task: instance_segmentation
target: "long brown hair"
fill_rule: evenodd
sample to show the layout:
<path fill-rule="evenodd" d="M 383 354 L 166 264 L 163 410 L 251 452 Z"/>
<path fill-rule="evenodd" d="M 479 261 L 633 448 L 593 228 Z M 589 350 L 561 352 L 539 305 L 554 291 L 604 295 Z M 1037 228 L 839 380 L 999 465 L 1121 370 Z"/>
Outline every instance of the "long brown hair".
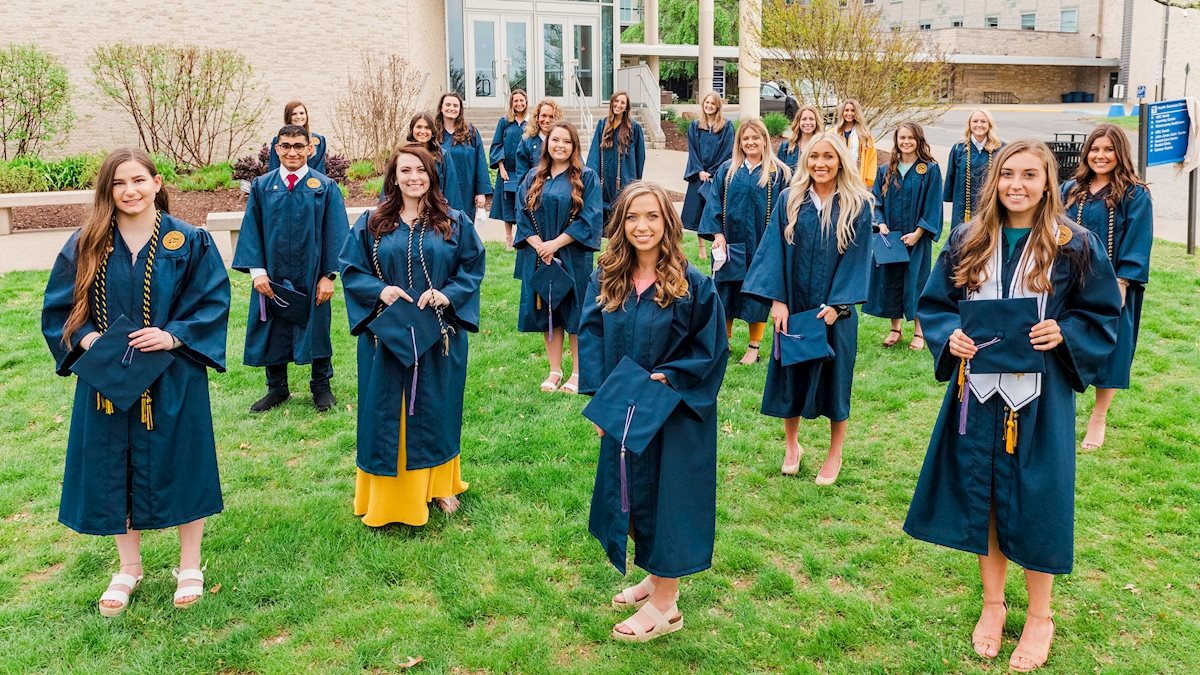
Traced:
<path fill-rule="evenodd" d="M 453 229 L 450 220 L 450 206 L 443 193 L 431 153 L 420 144 L 412 143 L 400 147 L 394 152 L 385 169 L 383 190 L 384 200 L 368 219 L 368 231 L 372 236 L 379 237 L 395 230 L 399 227 L 400 213 L 403 207 L 403 195 L 397 184 L 396 174 L 399 157 L 403 155 L 409 155 L 419 158 L 429 178 L 429 188 L 420 200 L 418 221 L 425 223 L 446 239 L 450 237 Z"/>
<path fill-rule="evenodd" d="M 683 230 L 680 216 L 676 213 L 664 188 L 656 183 L 640 179 L 624 187 L 613 207 L 613 214 L 607 226 L 608 245 L 597 261 L 599 272 L 599 292 L 595 299 L 608 313 L 622 308 L 634 287 L 633 275 L 637 267 L 637 253 L 624 234 L 624 223 L 628 216 L 632 203 L 637 197 L 648 194 L 655 196 L 663 220 L 664 232 L 659 244 L 655 300 L 660 307 L 666 307 L 689 292 L 687 273 L 688 262 L 681 243 Z"/>
<path fill-rule="evenodd" d="M 525 100 L 526 104 L 526 108 L 523 114 L 525 120 L 529 120 L 529 98 L 524 89 L 519 88 L 512 90 L 509 97 L 505 117 L 509 123 L 516 122 L 516 113 L 514 109 L 514 100 L 517 95 L 522 96 Z"/>
<path fill-rule="evenodd" d="M 615 135 L 619 152 L 624 153 L 629 147 L 632 141 L 633 128 L 632 124 L 630 98 L 626 91 L 618 91 L 610 97 L 607 116 L 600 144 L 601 149 L 613 148 Z M 618 119 L 613 110 L 613 105 L 617 98 L 623 96 L 627 106 Z"/>
<path fill-rule="evenodd" d="M 540 126 L 538 125 L 537 118 L 542 107 L 550 107 L 553 113 L 555 122 L 563 119 L 563 112 L 561 107 L 557 102 L 552 99 L 542 99 L 532 110 L 532 115 L 527 117 L 527 122 L 524 137 L 529 138 L 537 136 L 540 132 Z"/>
<path fill-rule="evenodd" d="M 450 97 L 456 98 L 460 105 L 460 111 L 452 137 L 452 144 L 458 144 L 469 143 L 473 135 L 474 127 L 466 119 L 466 110 L 461 97 L 456 92 L 447 92 L 439 99 L 435 113 L 436 124 L 434 138 L 440 143 L 441 137 L 445 130 L 442 106 L 445 100 Z"/>
<path fill-rule="evenodd" d="M 882 194 L 886 195 L 893 178 L 898 173 L 901 153 L 898 147 L 900 129 L 907 129 L 913 136 L 916 142 L 916 156 L 917 162 L 936 163 L 932 155 L 930 147 L 926 140 L 922 127 L 915 122 L 907 121 L 899 124 L 893 134 L 893 150 L 890 154 L 887 173 L 885 174 L 884 183 L 882 187 Z"/>
<path fill-rule="evenodd" d="M 292 125 L 291 116 L 296 107 L 304 107 L 306 114 L 306 122 L 303 126 L 307 132 L 311 135 L 310 122 L 310 115 L 306 105 L 299 100 L 291 100 L 284 106 L 283 125 Z"/>
<path fill-rule="evenodd" d="M 558 129 L 565 129 L 568 133 L 573 147 L 568 163 L 567 175 L 572 188 L 571 201 L 571 215 L 579 214 L 583 206 L 583 191 L 582 174 L 584 166 L 581 156 L 580 139 L 577 129 L 569 122 L 560 120 L 554 124 L 547 136 L 547 140 L 543 145 L 538 165 L 534 171 L 535 177 L 527 193 L 526 205 L 531 212 L 540 208 L 542 192 L 546 183 L 550 178 L 553 161 L 550 155 L 549 137 Z"/>
<path fill-rule="evenodd" d="M 1074 177 L 1076 183 L 1066 197 L 1066 206 L 1073 206 L 1078 199 L 1085 198 L 1091 182 L 1095 179 L 1095 173 L 1088 163 L 1087 158 L 1090 151 L 1097 140 L 1102 137 L 1108 138 L 1113 146 L 1116 158 L 1116 165 L 1109 177 L 1110 189 L 1105 201 L 1108 208 L 1115 208 L 1123 198 L 1130 187 L 1147 185 L 1139 177 L 1134 168 L 1131 149 L 1125 132 L 1120 128 L 1111 124 L 1101 124 L 1090 133 L 1085 142 L 1081 153 L 1079 165 Z"/>
<path fill-rule="evenodd" d="M 1040 293 L 1053 293 L 1050 272 L 1059 249 L 1058 226 L 1069 227 L 1073 233 L 1072 239 L 1079 239 L 1086 253 L 1086 232 L 1075 226 L 1062 216 L 1063 207 L 1057 185 L 1057 163 L 1048 147 L 1041 140 L 1023 139 L 1013 142 L 1001 149 L 996 158 L 996 168 L 990 171 L 984 184 L 977 213 L 964 225 L 966 229 L 958 240 L 954 252 L 953 276 L 955 285 L 975 292 L 981 286 L 995 248 L 1001 244 L 1003 226 L 1007 219 L 1007 210 L 1000 199 L 999 182 L 1005 164 L 1015 155 L 1026 153 L 1036 156 L 1040 161 L 1047 178 L 1045 191 L 1037 205 L 1026 248 L 1032 250 L 1032 264 L 1024 280 L 1024 286 L 1030 291 Z M 1080 275 L 1087 273 L 1080 264 Z M 1080 259 L 1087 260 L 1084 254 Z"/>
<path fill-rule="evenodd" d="M 861 143 L 869 146 L 874 144 L 874 138 L 863 117 L 861 104 L 855 99 L 849 98 L 843 100 L 838 107 L 838 115 L 836 121 L 835 128 L 840 134 L 845 124 L 844 115 L 845 109 L 848 105 L 853 106 L 855 120 L 852 127 L 858 134 L 861 140 Z"/>
<path fill-rule="evenodd" d="M 91 312 L 90 291 L 103 258 L 111 252 L 114 234 L 117 210 L 113 189 L 115 173 L 121 164 L 131 161 L 141 164 L 152 178 L 159 175 L 150 156 L 143 149 L 123 148 L 110 152 L 103 161 L 96 177 L 93 203 L 81 228 L 76 247 L 76 270 L 72 308 L 64 325 L 62 342 L 66 348 L 71 349 L 70 337 L 88 321 Z M 169 199 L 167 190 L 165 186 L 155 195 L 154 206 L 159 211 L 169 214 Z"/>
<path fill-rule="evenodd" d="M 822 114 L 816 106 L 809 104 L 805 104 L 800 107 L 794 115 L 790 129 L 790 138 L 785 141 L 782 147 L 792 151 L 802 148 L 802 132 L 800 128 L 802 114 L 806 111 L 811 112 L 816 121 L 815 128 L 812 135 L 813 138 L 824 130 L 824 123 Z"/>
<path fill-rule="evenodd" d="M 715 92 L 710 92 L 701 99 L 701 107 L 699 120 L 701 128 L 714 133 L 720 132 L 728 121 L 722 113 L 723 101 L 720 95 Z M 715 100 L 716 111 L 711 117 L 704 112 L 703 105 L 710 98 Z"/>
<path fill-rule="evenodd" d="M 422 146 L 432 155 L 435 161 L 441 161 L 441 147 L 435 119 L 427 112 L 417 112 L 411 119 L 408 126 L 408 133 L 406 139 L 408 143 L 414 143 Z M 431 135 L 429 141 L 422 143 L 416 140 L 414 133 L 415 126 L 418 121 L 423 121 L 427 124 Z"/>

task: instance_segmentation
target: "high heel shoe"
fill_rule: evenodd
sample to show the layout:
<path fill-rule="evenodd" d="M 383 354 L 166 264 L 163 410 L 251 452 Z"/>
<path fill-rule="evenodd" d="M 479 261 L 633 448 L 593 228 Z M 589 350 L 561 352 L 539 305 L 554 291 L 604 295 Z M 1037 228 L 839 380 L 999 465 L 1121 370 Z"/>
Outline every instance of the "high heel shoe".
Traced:
<path fill-rule="evenodd" d="M 819 472 L 815 479 L 815 484 L 819 486 L 833 486 L 836 482 L 843 464 L 839 461 L 838 469 L 832 477 L 823 477 Z"/>
<path fill-rule="evenodd" d="M 781 473 L 784 475 L 793 476 L 798 474 L 800 464 L 804 454 L 804 450 L 801 445 L 795 464 L 790 464 L 784 463 L 781 467 Z"/>
<path fill-rule="evenodd" d="M 1027 623 L 1030 618 L 1037 619 L 1045 618 L 1051 623 L 1050 639 L 1043 654 L 1035 654 L 1023 648 L 1020 641 L 1010 657 L 1009 668 L 1014 671 L 1026 673 L 1034 671 L 1044 666 L 1048 660 L 1049 652 L 1056 628 L 1053 618 L 1053 611 L 1045 617 L 1038 617 L 1031 615 L 1027 615 Z M 1019 663 L 1017 659 L 1023 659 L 1026 663 Z"/>
<path fill-rule="evenodd" d="M 978 656 L 990 660 L 997 657 L 1000 650 L 1004 624 L 1002 620 L 1000 629 L 994 633 L 988 634 L 981 633 L 978 626 L 978 622 L 971 636 L 972 646 Z M 984 608 L 991 606 L 1001 605 L 1005 613 L 1005 621 L 1007 617 L 1008 606 L 1006 601 L 990 602 L 984 600 L 983 604 Z M 996 654 L 989 655 L 986 653 L 989 648 L 995 650 Z M 983 652 L 978 648 L 982 645 L 984 648 Z"/>

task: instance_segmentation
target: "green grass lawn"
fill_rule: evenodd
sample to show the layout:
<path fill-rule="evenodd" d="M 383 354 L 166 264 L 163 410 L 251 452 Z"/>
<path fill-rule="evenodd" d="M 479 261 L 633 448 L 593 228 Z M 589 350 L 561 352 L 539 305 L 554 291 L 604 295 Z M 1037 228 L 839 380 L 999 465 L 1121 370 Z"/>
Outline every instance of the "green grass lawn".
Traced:
<path fill-rule="evenodd" d="M 1133 115 L 1116 117 L 1101 116 L 1084 118 L 1096 125 L 1104 123 L 1113 124 L 1127 130 L 1136 132 L 1139 127 L 1139 118 L 1137 114 Z M 1135 105 L 1134 110 L 1138 110 Z"/>
<path fill-rule="evenodd" d="M 807 450 L 799 479 L 780 476 L 782 425 L 758 413 L 765 366 L 730 367 L 721 396 L 718 522 L 714 567 L 681 585 L 685 630 L 641 647 L 611 642 L 607 634 L 624 615 L 608 608 L 610 595 L 641 577 L 619 578 L 585 528 L 598 444 L 590 423 L 579 414 L 585 399 L 537 392 L 546 369 L 540 337 L 514 332 L 518 285 L 511 277 L 513 255 L 490 244 L 481 334 L 472 336 L 462 454 L 468 490 L 458 515 L 434 513 L 427 527 L 369 529 L 351 515 L 354 467 L 355 355 L 340 302 L 335 305 L 336 411 L 318 416 L 307 393 L 307 368 L 292 371 L 294 398 L 277 411 L 253 418 L 246 408 L 264 392 L 263 371 L 240 366 L 248 289 L 247 276 L 235 273 L 228 373 L 210 378 L 226 510 L 208 521 L 204 551 L 211 595 L 186 612 L 171 608 L 177 544 L 173 531 L 144 536 L 145 582 L 124 617 L 100 618 L 95 603 L 118 564 L 112 539 L 76 535 L 56 522 L 73 379 L 55 377 L 38 325 L 45 272 L 0 275 L 0 440 L 0 672 L 398 672 L 410 656 L 426 659 L 411 672 L 1005 672 L 1026 612 L 1020 571 L 1010 570 L 1010 612 L 1000 659 L 989 665 L 975 657 L 968 642 L 982 596 L 975 556 L 912 540 L 900 531 L 942 394 L 928 354 L 879 347 L 887 322 L 863 319 L 845 468 L 833 489 L 812 484 L 829 439 L 826 422 L 805 422 L 800 437 Z M 1117 396 L 1105 448 L 1078 457 L 1075 573 L 1060 578 L 1054 595 L 1058 630 L 1047 672 L 1195 672 L 1200 631 L 1200 380 L 1200 272 L 1180 246 L 1157 241 L 1132 389 Z M 1091 392 L 1080 398 L 1079 438 L 1091 404 Z M 746 328 L 737 326 L 733 358 L 744 352 Z"/>

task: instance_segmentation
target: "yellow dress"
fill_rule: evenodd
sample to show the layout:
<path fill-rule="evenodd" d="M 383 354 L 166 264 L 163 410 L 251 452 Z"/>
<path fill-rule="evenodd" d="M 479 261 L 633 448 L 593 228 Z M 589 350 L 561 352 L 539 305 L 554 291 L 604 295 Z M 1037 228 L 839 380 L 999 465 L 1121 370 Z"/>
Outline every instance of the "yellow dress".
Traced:
<path fill-rule="evenodd" d="M 354 514 L 362 517 L 363 523 L 374 528 L 393 523 L 401 523 L 421 527 L 427 523 L 429 515 L 429 503 L 435 498 L 447 498 L 465 492 L 469 485 L 461 480 L 459 456 L 439 466 L 409 471 L 404 468 L 406 464 L 406 416 L 402 402 L 398 456 L 398 475 L 394 477 L 372 475 L 357 468 L 354 502 Z"/>

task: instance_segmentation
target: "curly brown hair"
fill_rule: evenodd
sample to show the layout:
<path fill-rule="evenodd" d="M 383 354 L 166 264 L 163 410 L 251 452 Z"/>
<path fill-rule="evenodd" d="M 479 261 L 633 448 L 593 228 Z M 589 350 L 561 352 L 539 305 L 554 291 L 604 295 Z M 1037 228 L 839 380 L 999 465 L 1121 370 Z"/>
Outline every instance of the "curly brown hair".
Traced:
<path fill-rule="evenodd" d="M 664 228 L 663 238 L 659 242 L 655 302 L 661 307 L 667 307 L 675 300 L 686 296 L 689 292 L 687 277 L 688 261 L 681 244 L 683 227 L 680 217 L 673 207 L 665 189 L 656 183 L 640 179 L 624 187 L 613 207 L 613 213 L 607 225 L 608 247 L 598 258 L 599 290 L 596 300 L 608 313 L 622 308 L 634 288 L 633 275 L 637 267 L 637 252 L 624 234 L 624 226 L 634 200 L 646 194 L 656 197 Z"/>

